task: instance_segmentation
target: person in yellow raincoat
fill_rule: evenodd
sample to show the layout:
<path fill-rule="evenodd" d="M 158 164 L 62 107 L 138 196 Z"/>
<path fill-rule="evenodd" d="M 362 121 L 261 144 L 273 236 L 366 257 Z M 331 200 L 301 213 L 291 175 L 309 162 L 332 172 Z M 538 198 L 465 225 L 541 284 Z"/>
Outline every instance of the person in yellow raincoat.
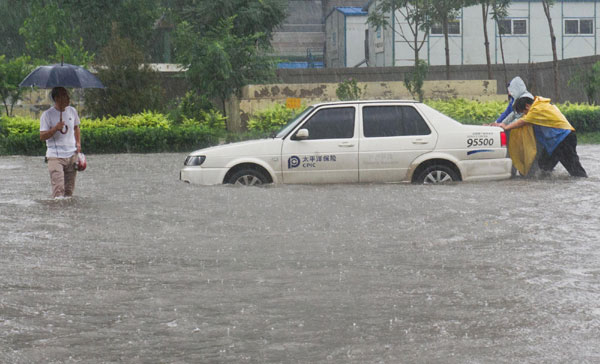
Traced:
<path fill-rule="evenodd" d="M 536 153 L 539 152 L 538 165 L 542 171 L 552 171 L 559 161 L 572 176 L 579 177 L 587 177 L 587 173 L 580 163 L 578 155 L 576 151 L 577 141 L 575 130 L 556 106 L 550 103 L 550 99 L 538 96 L 533 99 L 527 95 L 516 100 L 513 105 L 515 112 L 523 114 L 520 119 L 508 125 L 496 124 L 506 130 L 511 130 L 509 142 L 509 153 L 514 165 L 522 175 L 527 175 L 535 158 Z M 541 145 L 541 150 L 537 152 L 536 139 Z"/>

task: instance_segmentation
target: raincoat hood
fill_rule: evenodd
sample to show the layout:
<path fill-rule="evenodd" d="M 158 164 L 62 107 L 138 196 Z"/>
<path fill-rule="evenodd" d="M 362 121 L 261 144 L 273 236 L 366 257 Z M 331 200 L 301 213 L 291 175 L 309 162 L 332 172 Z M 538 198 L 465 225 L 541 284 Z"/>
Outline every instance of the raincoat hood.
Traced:
<path fill-rule="evenodd" d="M 508 86 L 508 92 L 513 98 L 515 100 L 521 97 L 525 96 L 530 97 L 533 99 L 533 96 L 527 91 L 526 86 L 524 82 L 521 78 L 517 76 L 511 80 Z"/>

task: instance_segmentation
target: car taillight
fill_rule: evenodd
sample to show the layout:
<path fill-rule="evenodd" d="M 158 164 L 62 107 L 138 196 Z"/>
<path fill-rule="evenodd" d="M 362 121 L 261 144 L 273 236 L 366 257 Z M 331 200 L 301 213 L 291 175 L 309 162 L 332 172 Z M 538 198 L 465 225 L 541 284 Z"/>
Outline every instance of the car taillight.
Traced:
<path fill-rule="evenodd" d="M 504 131 L 500 133 L 501 142 L 501 146 L 506 146 L 507 144 L 507 139 L 506 134 Z"/>

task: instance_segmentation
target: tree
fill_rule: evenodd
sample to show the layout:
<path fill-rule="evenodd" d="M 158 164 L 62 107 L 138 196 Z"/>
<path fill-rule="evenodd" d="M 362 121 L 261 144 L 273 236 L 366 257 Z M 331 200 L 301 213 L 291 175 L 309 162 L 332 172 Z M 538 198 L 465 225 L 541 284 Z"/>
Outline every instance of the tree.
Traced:
<path fill-rule="evenodd" d="M 240 37 L 251 35 L 260 34 L 261 45 L 268 45 L 273 31 L 286 18 L 287 0 L 223 0 L 219 1 L 209 0 L 199 0 L 191 3 L 185 0 L 163 0 L 165 6 L 169 8 L 175 23 L 179 24 L 184 21 L 198 34 L 205 34 L 220 26 L 223 20 L 235 17 L 233 21 L 234 27 L 232 34 Z"/>
<path fill-rule="evenodd" d="M 144 53 L 129 39 L 119 37 L 116 31 L 105 48 L 100 52 L 100 56 L 94 66 L 98 71 L 97 75 L 107 89 L 91 89 L 85 91 L 85 111 L 95 117 L 123 115 L 129 115 L 149 110 L 158 111 L 162 110 L 164 103 L 164 92 L 159 85 L 159 74 L 147 65 L 144 65 Z"/>
<path fill-rule="evenodd" d="M 556 42 L 556 37 L 554 31 L 550 12 L 550 8 L 554 5 L 554 0 L 542 0 L 543 9 L 547 19 L 549 28 L 553 58 L 554 89 L 554 102 L 560 102 L 559 77 L 559 72 L 557 51 Z"/>
<path fill-rule="evenodd" d="M 495 22 L 498 30 L 501 55 L 503 67 L 504 79 L 504 84 L 508 83 L 508 78 L 504 53 L 502 36 L 506 31 L 502 25 L 501 20 L 505 18 L 508 14 L 508 7 L 510 4 L 510 0 L 492 0 L 492 18 Z"/>
<path fill-rule="evenodd" d="M 29 16 L 31 8 L 31 3 L 28 1 L 21 1 L 17 2 L 13 1 L 6 1 L 2 0 L 0 3 L 0 14 L 2 14 L 2 20 L 0 23 L 0 34 L 2 34 L 2 42 L 0 42 L 0 54 L 4 54 L 7 58 L 14 58 L 23 54 L 26 50 L 25 45 L 25 41 L 19 32 L 20 27 L 22 26 L 25 19 Z"/>
<path fill-rule="evenodd" d="M 488 79 L 492 79 L 491 63 L 490 46 L 487 26 L 490 8 L 491 0 L 481 0 L 482 16 L 483 30 L 484 38 L 484 42 L 486 57 L 487 70 L 488 74 Z"/>
<path fill-rule="evenodd" d="M 225 0 L 216 2 L 211 0 L 200 0 L 192 3 L 182 0 L 166 1 L 170 15 L 177 26 L 175 33 L 175 57 L 178 62 L 187 66 L 186 76 L 197 93 L 218 101 L 222 109 L 226 113 L 226 100 L 232 95 L 238 95 L 242 87 L 248 84 L 273 80 L 275 65 L 274 60 L 270 55 L 270 41 L 273 30 L 282 23 L 286 16 L 286 2 L 282 0 Z M 232 114 L 228 121 L 228 128 L 235 130 L 240 117 Z"/>
<path fill-rule="evenodd" d="M 502 32 L 498 21 L 507 15 L 507 9 L 511 2 L 511 0 L 478 0 L 474 3 L 480 3 L 482 10 L 482 22 L 483 26 L 484 42 L 488 75 L 488 79 L 492 79 L 490 47 L 487 24 L 490 13 L 493 19 L 498 26 L 501 46 L 501 50 L 504 68 L 505 81 L 507 77 L 502 42 Z"/>
<path fill-rule="evenodd" d="M 94 59 L 95 55 L 90 53 L 84 49 L 83 45 L 83 41 L 80 37 L 79 47 L 74 47 L 70 46 L 65 40 L 61 41 L 61 43 L 53 42 L 56 49 L 56 54 L 53 59 L 57 62 L 62 62 L 81 66 L 86 67 L 92 63 Z"/>
<path fill-rule="evenodd" d="M 450 80 L 450 61 L 449 38 L 449 25 L 450 21 L 456 19 L 456 16 L 459 9 L 466 5 L 465 0 L 445 0 L 443 1 L 432 1 L 431 6 L 429 10 L 429 14 L 432 20 L 441 25 L 445 43 L 446 78 Z"/>
<path fill-rule="evenodd" d="M 30 63 L 30 58 L 25 56 L 19 57 L 9 61 L 3 54 L 0 58 L 0 96 L 4 105 L 5 111 L 7 116 L 13 116 L 13 111 L 14 105 L 21 99 L 23 92 L 27 89 L 19 87 L 19 83 L 30 73 L 33 67 Z"/>
<path fill-rule="evenodd" d="M 85 50 L 91 53 L 98 53 L 107 43 L 111 37 L 113 24 L 118 24 L 119 35 L 129 37 L 137 47 L 141 47 L 148 54 L 153 46 L 154 22 L 159 18 L 162 9 L 159 5 L 160 0 L 145 0 L 127 1 L 105 0 L 31 0 L 19 2 L 13 6 L 21 10 L 16 14 L 22 14 L 20 23 L 15 24 L 19 32 L 20 39 L 16 39 L 14 34 L 9 34 L 11 42 L 25 42 L 25 48 L 30 56 L 40 59 L 48 59 L 56 54 L 55 42 L 59 44 L 66 44 L 76 49 L 82 39 L 81 44 L 85 45 Z"/>
<path fill-rule="evenodd" d="M 274 78 L 274 60 L 255 45 L 264 35 L 260 33 L 244 36 L 238 36 L 234 34 L 234 16 L 224 20 L 215 28 L 202 36 L 196 33 L 190 23 L 184 22 L 177 28 L 177 49 L 179 62 L 188 66 L 186 76 L 195 90 L 199 93 L 218 100 L 222 109 L 226 110 L 225 101 L 233 94 L 238 95 L 244 85 L 254 82 L 268 81 Z"/>
<path fill-rule="evenodd" d="M 431 24 L 428 12 L 431 0 L 382 0 L 376 2 L 374 10 L 370 12 L 367 21 L 371 26 L 385 28 L 389 27 L 414 51 L 414 67 L 417 68 L 419 64 L 419 53 L 426 41 L 429 33 Z M 393 18 L 392 14 L 397 11 L 406 21 L 411 34 L 405 34 L 405 28 L 401 26 L 396 26 L 396 24 L 390 24 L 390 19 Z"/>
<path fill-rule="evenodd" d="M 34 2 L 32 6 L 30 17 L 26 18 L 18 33 L 24 38 L 27 51 L 29 56 L 36 59 L 46 59 L 51 55 L 57 53 L 53 42 L 60 42 L 68 40 L 75 36 L 75 32 L 66 11 L 60 7 L 57 3 L 51 2 L 47 4 L 40 2 Z"/>
<path fill-rule="evenodd" d="M 431 27 L 431 17 L 429 16 L 431 0 L 383 0 L 376 3 L 374 11 L 370 11 L 367 22 L 372 26 L 384 28 L 389 27 L 406 42 L 406 44 L 414 51 L 414 63 L 413 70 L 405 75 L 404 80 L 405 85 L 413 97 L 416 94 L 421 102 L 423 99 L 423 86 L 428 70 L 428 64 L 419 58 L 419 53 L 426 41 Z M 391 14 L 397 11 L 406 20 L 410 34 L 406 34 L 404 27 L 394 24 L 390 24 Z"/>
<path fill-rule="evenodd" d="M 423 102 L 424 96 L 423 86 L 427 75 L 429 66 L 426 61 L 422 60 L 418 60 L 418 66 L 414 67 L 413 71 L 405 75 L 404 84 L 414 98 L 416 93 L 419 102 Z"/>

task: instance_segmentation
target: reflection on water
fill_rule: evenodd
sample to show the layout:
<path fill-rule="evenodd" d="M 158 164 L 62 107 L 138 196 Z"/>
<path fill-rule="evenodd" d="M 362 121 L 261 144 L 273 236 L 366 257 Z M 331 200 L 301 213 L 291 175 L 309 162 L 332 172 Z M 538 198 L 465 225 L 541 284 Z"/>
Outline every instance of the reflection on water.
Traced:
<path fill-rule="evenodd" d="M 185 154 L 88 155 L 88 169 L 78 176 L 75 198 L 52 201 L 46 166 L 40 157 L 0 157 L 0 363 L 56 362 L 205 363 L 256 362 L 397 363 L 600 362 L 600 322 L 599 213 L 600 146 L 580 146 L 579 153 L 591 179 L 572 180 L 560 166 L 551 179 L 458 184 L 447 186 L 379 185 L 273 186 L 263 188 L 203 187 L 181 183 L 177 179 Z"/>

